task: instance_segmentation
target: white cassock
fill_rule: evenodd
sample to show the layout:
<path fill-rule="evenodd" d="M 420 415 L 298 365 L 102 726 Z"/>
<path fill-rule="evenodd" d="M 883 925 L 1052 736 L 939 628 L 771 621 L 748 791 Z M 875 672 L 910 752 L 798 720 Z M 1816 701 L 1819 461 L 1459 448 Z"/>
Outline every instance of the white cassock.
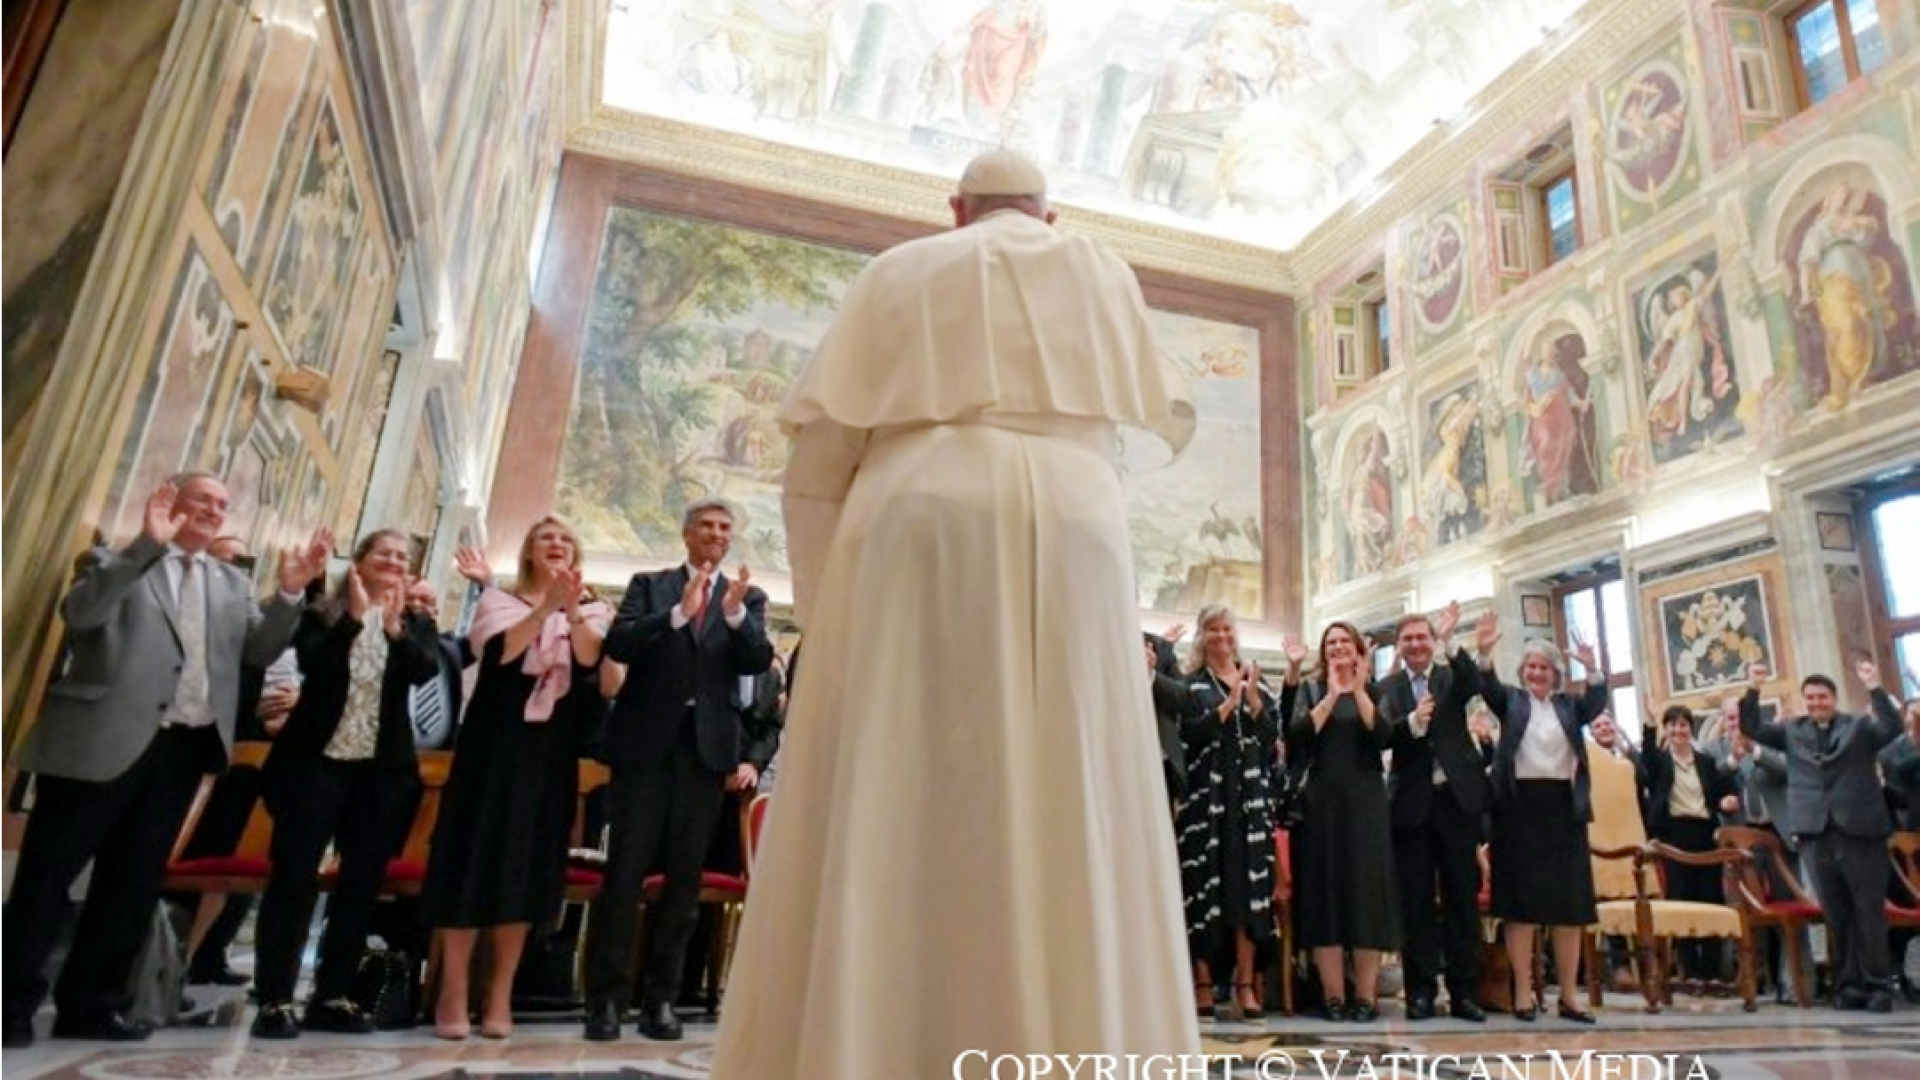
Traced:
<path fill-rule="evenodd" d="M 1178 872 L 1138 624 L 1133 563 L 1116 461 L 1118 423 L 1143 427 L 1183 446 L 1193 412 L 1159 358 L 1132 270 L 1102 248 L 1011 210 L 899 246 L 868 265 L 781 413 L 796 442 L 786 477 L 785 508 L 797 610 L 805 634 L 773 798 L 730 976 L 712 1075 L 721 1080 L 901 1080 L 951 1076 L 959 1053 L 1198 1053 Z"/>

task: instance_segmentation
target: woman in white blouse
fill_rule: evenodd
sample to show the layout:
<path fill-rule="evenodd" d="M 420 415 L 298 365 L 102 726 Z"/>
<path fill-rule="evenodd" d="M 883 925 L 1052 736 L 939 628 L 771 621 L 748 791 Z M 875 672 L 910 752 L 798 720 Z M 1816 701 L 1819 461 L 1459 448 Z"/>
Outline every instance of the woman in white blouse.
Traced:
<path fill-rule="evenodd" d="M 409 538 L 397 530 L 378 530 L 361 539 L 340 590 L 306 609 L 293 641 L 303 681 L 300 696 L 262 770 L 262 797 L 274 820 L 270 875 L 258 917 L 256 982 L 261 1006 L 251 1031 L 258 1038 L 293 1038 L 304 1028 L 343 1033 L 368 1033 L 374 1026 L 348 996 L 364 947 L 367 929 L 397 834 L 397 818 L 414 807 L 419 772 L 408 708 L 410 688 L 438 675 L 431 590 L 411 588 Z M 303 1017 L 296 1019 L 292 999 L 324 852 L 331 843 L 340 859 L 310 1001 Z"/>
<path fill-rule="evenodd" d="M 1533 638 L 1522 646 L 1519 687 L 1502 686 L 1487 661 L 1498 633 L 1485 623 L 1480 641 L 1484 698 L 1502 725 L 1491 771 L 1494 800 L 1490 857 L 1492 913 L 1502 920 L 1515 982 L 1513 1002 L 1515 1019 L 1531 1022 L 1540 1013 L 1531 982 L 1534 932 L 1541 925 L 1549 926 L 1561 995 L 1557 1012 L 1564 1019 L 1591 1024 L 1596 1018 L 1576 1004 L 1582 933 L 1597 917 L 1587 833 L 1592 814 L 1588 758 L 1582 731 L 1591 724 L 1596 742 L 1611 748 L 1617 735 L 1608 708 L 1608 684 L 1590 645 L 1576 643 L 1576 654 L 1589 678 L 1578 697 L 1563 691 L 1563 660 L 1557 647 Z"/>

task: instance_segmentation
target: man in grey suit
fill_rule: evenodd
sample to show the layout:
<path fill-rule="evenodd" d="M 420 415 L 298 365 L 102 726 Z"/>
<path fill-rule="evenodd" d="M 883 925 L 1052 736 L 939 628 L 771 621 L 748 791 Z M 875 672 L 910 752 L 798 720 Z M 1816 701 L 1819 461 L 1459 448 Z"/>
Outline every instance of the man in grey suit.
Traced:
<path fill-rule="evenodd" d="M 19 767 L 36 775 L 35 803 L 21 842 L 13 888 L 4 911 L 4 1045 L 31 1045 L 33 1016 L 47 989 L 43 970 L 72 884 L 90 859 L 93 873 L 57 989 L 54 1036 L 125 1041 L 145 1038 L 151 1030 L 124 1017 L 130 968 L 146 938 L 171 849 L 203 774 L 223 770 L 233 739 L 241 662 L 267 665 L 287 646 L 300 613 L 302 590 L 324 571 L 333 538 L 319 529 L 305 548 L 283 553 L 279 563 L 280 595 L 261 606 L 246 575 L 206 554 L 225 521 L 229 493 L 218 478 L 187 472 L 162 485 L 146 502 L 142 533 L 123 549 L 91 551 L 61 608 L 72 643 L 66 669 L 47 690 L 42 710 L 21 751 Z"/>
<path fill-rule="evenodd" d="M 1890 866 L 1885 846 L 1892 826 L 1877 771 L 1878 752 L 1901 734 L 1899 708 L 1881 686 L 1877 665 L 1862 659 L 1855 672 L 1871 696 L 1872 715 L 1854 716 L 1837 711 L 1837 686 L 1826 675 L 1808 675 L 1801 688 L 1808 715 L 1769 725 L 1760 719 L 1759 688 L 1768 676 L 1764 664 L 1752 668 L 1750 689 L 1740 702 L 1740 731 L 1757 744 L 1784 751 L 1788 768 L 1786 829 L 1798 837 L 1832 936 L 1835 1006 L 1888 1013 L 1892 1007 L 1893 973 L 1884 908 L 1888 892 Z"/>

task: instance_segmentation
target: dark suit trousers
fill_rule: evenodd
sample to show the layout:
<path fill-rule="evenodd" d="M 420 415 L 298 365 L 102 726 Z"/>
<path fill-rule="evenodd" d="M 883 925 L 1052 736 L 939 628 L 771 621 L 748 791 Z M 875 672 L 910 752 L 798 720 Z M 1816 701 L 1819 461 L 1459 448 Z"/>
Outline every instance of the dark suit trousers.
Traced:
<path fill-rule="evenodd" d="M 1885 837 L 1851 837 L 1832 828 L 1816 837 L 1803 837 L 1801 850 L 1814 879 L 1814 888 L 1829 927 L 1835 988 L 1892 988 L 1894 975 L 1884 905 L 1888 892 L 1890 868 Z"/>
<path fill-rule="evenodd" d="M 1478 906 L 1481 876 L 1476 850 L 1482 831 L 1478 821 L 1463 810 L 1444 784 L 1434 791 L 1426 824 L 1393 829 L 1393 850 L 1405 936 L 1406 992 L 1408 999 L 1434 998 L 1443 969 L 1450 994 L 1458 1001 L 1473 1000 L 1479 979 L 1480 916 Z"/>
<path fill-rule="evenodd" d="M 350 994 L 392 846 L 387 820 L 392 798 L 381 791 L 383 775 L 374 761 L 341 762 L 323 758 L 283 781 L 293 790 L 274 793 L 270 806 L 277 807 L 271 846 L 272 869 L 258 915 L 256 981 L 262 1004 L 292 1001 L 318 885 L 320 861 L 330 840 L 340 856 L 339 876 L 330 895 L 312 998 L 320 1002 Z"/>
<path fill-rule="evenodd" d="M 672 1003 L 678 996 L 687 945 L 696 922 L 703 863 L 725 799 L 724 776 L 711 771 L 699 760 L 690 719 L 670 751 L 659 760 L 613 768 L 609 799 L 610 849 L 603 891 L 593 914 L 594 929 L 585 976 L 589 1002 L 611 1001 L 622 1006 L 632 997 L 630 965 L 643 878 L 658 865 L 665 878 L 659 897 L 649 906 L 649 948 L 645 966 L 643 1001 Z"/>
<path fill-rule="evenodd" d="M 44 971 L 72 885 L 90 859 L 94 862 L 90 884 L 54 998 L 63 1017 L 80 1023 L 129 1006 L 128 984 L 132 966 L 150 931 L 169 856 L 204 772 L 219 761 L 218 734 L 211 729 L 161 728 L 140 757 L 120 776 L 102 783 L 48 776 L 37 779 L 36 802 L 22 838 L 13 888 L 4 911 L 4 998 L 8 1016 L 31 1016 L 47 992 Z"/>

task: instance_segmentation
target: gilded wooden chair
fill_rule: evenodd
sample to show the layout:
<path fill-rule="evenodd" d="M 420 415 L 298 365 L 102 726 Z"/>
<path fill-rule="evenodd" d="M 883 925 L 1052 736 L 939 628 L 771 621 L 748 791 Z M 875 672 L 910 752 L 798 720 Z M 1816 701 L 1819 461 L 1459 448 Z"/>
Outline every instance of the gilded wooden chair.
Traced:
<path fill-rule="evenodd" d="M 1801 952 L 1806 927 L 1824 920 L 1823 910 L 1798 881 L 1782 841 L 1772 831 L 1745 826 L 1724 826 L 1716 830 L 1716 845 L 1748 854 L 1747 860 L 1730 865 L 1727 895 L 1741 915 L 1750 938 L 1756 928 L 1776 929 L 1781 935 L 1785 948 L 1786 962 L 1793 979 L 1796 1002 L 1803 1008 L 1811 1006 L 1812 996 Z"/>

